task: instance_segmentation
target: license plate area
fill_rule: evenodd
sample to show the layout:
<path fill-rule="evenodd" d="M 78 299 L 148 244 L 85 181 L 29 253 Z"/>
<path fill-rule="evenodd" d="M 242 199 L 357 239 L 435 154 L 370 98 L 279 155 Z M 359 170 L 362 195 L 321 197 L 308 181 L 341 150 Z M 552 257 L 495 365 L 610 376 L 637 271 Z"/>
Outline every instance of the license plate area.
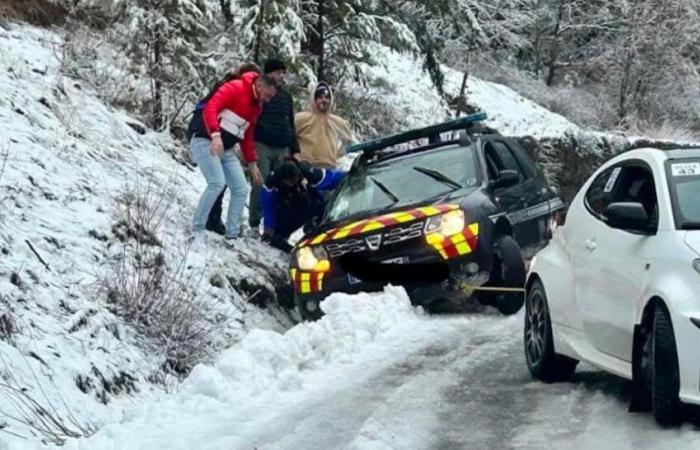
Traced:
<path fill-rule="evenodd" d="M 398 257 L 386 259 L 387 260 L 380 261 L 380 264 L 409 264 L 409 258 L 405 256 L 401 256 L 403 257 Z M 359 279 L 350 274 L 347 274 L 348 283 L 352 285 L 358 284 L 363 282 Z"/>

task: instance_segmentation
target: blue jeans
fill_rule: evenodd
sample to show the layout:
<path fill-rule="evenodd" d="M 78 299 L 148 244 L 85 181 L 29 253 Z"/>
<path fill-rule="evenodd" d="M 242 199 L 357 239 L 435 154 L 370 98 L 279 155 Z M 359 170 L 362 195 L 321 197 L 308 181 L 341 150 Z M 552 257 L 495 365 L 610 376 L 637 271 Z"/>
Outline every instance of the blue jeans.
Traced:
<path fill-rule="evenodd" d="M 201 197 L 194 216 L 193 227 L 195 232 L 205 230 L 208 216 L 215 201 L 226 185 L 230 188 L 230 198 L 226 223 L 226 237 L 237 237 L 240 232 L 241 219 L 245 205 L 248 189 L 242 165 L 232 149 L 227 150 L 219 157 L 212 155 L 210 150 L 211 146 L 211 140 L 195 136 L 190 143 L 191 158 L 196 162 L 207 182 L 207 187 Z"/>

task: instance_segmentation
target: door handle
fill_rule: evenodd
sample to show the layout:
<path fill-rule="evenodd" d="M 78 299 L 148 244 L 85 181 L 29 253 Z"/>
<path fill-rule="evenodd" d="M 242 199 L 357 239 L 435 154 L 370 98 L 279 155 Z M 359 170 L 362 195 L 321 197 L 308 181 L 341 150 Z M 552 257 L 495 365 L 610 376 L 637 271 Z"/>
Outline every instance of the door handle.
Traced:
<path fill-rule="evenodd" d="M 597 249 L 597 245 L 594 239 L 587 239 L 585 242 L 585 248 L 591 252 L 595 251 Z"/>

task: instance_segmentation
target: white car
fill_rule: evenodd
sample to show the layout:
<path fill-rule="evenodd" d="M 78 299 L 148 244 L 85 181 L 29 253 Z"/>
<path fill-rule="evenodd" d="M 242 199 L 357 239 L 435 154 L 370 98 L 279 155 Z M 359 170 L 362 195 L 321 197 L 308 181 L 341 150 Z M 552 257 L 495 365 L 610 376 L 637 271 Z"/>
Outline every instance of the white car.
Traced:
<path fill-rule="evenodd" d="M 552 239 L 532 260 L 527 279 L 524 343 L 527 366 L 534 377 L 546 383 L 572 376 L 579 359 L 633 381 L 632 410 L 652 410 L 660 425 L 675 425 L 681 421 L 681 403 L 700 405 L 700 150 L 679 150 L 637 149 L 617 156 L 598 169 L 587 181 L 570 204 L 565 219 L 554 225 Z"/>

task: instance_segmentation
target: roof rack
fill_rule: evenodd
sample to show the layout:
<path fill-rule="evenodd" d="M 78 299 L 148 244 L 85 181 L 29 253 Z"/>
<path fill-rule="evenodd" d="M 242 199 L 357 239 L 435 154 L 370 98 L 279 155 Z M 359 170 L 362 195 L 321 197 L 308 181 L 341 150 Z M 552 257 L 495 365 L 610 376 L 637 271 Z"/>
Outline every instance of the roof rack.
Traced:
<path fill-rule="evenodd" d="M 440 133 L 458 130 L 463 130 L 467 132 L 478 122 L 486 120 L 487 116 L 484 112 L 469 115 L 450 121 L 418 129 L 410 130 L 406 132 L 348 146 L 346 150 L 347 153 L 359 152 L 370 153 L 400 144 L 420 139 L 428 138 L 430 143 L 440 143 Z"/>

